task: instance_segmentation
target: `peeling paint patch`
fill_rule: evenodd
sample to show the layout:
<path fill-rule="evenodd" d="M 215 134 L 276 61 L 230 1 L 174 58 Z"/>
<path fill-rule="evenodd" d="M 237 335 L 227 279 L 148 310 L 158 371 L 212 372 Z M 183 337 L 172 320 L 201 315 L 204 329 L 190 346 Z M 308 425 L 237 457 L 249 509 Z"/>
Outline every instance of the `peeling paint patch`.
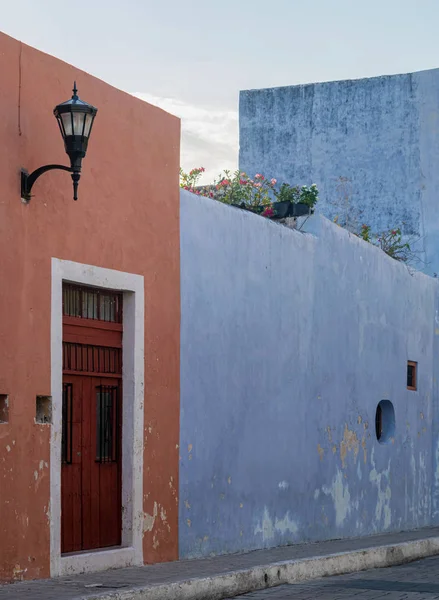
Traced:
<path fill-rule="evenodd" d="M 343 473 L 337 468 L 337 473 L 332 482 L 331 486 L 324 486 L 322 489 L 323 493 L 332 497 L 333 501 L 336 520 L 336 525 L 341 526 L 351 511 L 351 509 L 358 505 L 358 501 L 355 503 L 351 503 L 351 498 L 348 486 L 344 481 Z"/>
<path fill-rule="evenodd" d="M 261 534 L 264 542 L 273 540 L 276 534 L 285 535 L 289 533 L 293 534 L 297 534 L 298 530 L 298 527 L 295 521 L 291 519 L 289 511 L 285 514 L 283 518 L 271 518 L 267 507 L 265 507 L 262 519 L 257 525 L 254 531 L 254 535 Z"/>
<path fill-rule="evenodd" d="M 21 568 L 19 564 L 16 564 L 13 569 L 12 576 L 14 581 L 23 581 L 25 573 L 27 572 L 27 568 Z"/>
<path fill-rule="evenodd" d="M 361 445 L 363 450 L 363 454 L 364 464 L 367 464 L 367 452 L 366 437 L 364 434 L 362 438 Z"/>
<path fill-rule="evenodd" d="M 320 461 L 322 461 L 324 456 L 324 449 L 318 443 L 317 450 L 319 455 Z"/>
<path fill-rule="evenodd" d="M 354 460 L 356 461 L 358 455 L 359 449 L 359 441 L 357 435 L 355 431 L 349 430 L 347 423 L 346 422 L 343 437 L 343 439 L 340 444 L 340 455 L 342 463 L 342 467 L 345 468 L 346 464 L 345 465 L 348 452 L 354 452 Z"/>
<path fill-rule="evenodd" d="M 279 482 L 278 486 L 280 490 L 285 490 L 289 488 L 289 486 L 288 482 L 284 480 L 284 481 Z"/>
<path fill-rule="evenodd" d="M 379 473 L 376 468 L 374 457 L 374 449 L 373 447 L 371 458 L 372 469 L 369 475 L 369 481 L 377 487 L 377 502 L 375 512 L 374 528 L 376 531 L 383 528 L 388 529 L 391 524 L 391 510 L 390 506 L 391 494 L 391 488 L 389 483 L 390 479 L 390 471 L 391 461 L 389 460 L 387 469 Z M 382 518 L 384 523 L 381 524 Z"/>
<path fill-rule="evenodd" d="M 154 502 L 153 514 L 151 515 L 147 513 L 144 513 L 144 519 L 143 530 L 144 532 L 148 532 L 152 531 L 158 512 L 158 507 L 157 502 Z"/>
<path fill-rule="evenodd" d="M 167 515 L 166 510 L 162 507 L 161 506 L 160 515 L 160 516 L 162 523 L 166 526 L 169 533 L 171 532 L 171 529 L 169 524 L 167 521 Z"/>

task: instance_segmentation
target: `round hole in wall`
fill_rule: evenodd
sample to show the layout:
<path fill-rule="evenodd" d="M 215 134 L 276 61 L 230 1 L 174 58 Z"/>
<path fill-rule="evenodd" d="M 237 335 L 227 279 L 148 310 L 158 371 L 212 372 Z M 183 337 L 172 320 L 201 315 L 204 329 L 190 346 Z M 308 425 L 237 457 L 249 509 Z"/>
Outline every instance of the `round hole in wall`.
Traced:
<path fill-rule="evenodd" d="M 383 444 L 389 442 L 394 435 L 395 431 L 395 411 L 392 402 L 388 400 L 381 400 L 378 405 L 376 411 L 375 428 L 376 426 L 376 436 L 378 441 Z"/>

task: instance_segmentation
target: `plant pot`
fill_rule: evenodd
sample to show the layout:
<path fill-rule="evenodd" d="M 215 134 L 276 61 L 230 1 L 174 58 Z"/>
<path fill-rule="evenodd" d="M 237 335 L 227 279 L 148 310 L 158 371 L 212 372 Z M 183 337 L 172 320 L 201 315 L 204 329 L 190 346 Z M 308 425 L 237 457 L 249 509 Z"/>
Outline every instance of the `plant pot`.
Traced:
<path fill-rule="evenodd" d="M 279 219 L 286 218 L 288 215 L 290 210 L 294 205 L 292 204 L 288 201 L 280 201 L 282 202 L 277 202 L 273 203 L 272 207 L 275 212 L 275 215 L 271 218 L 275 219 Z"/>
<path fill-rule="evenodd" d="M 289 210 L 288 212 L 288 216 L 293 217 L 298 217 L 307 215 L 312 214 L 313 210 L 311 207 L 306 204 L 302 203 L 298 203 L 296 204 L 290 204 Z"/>

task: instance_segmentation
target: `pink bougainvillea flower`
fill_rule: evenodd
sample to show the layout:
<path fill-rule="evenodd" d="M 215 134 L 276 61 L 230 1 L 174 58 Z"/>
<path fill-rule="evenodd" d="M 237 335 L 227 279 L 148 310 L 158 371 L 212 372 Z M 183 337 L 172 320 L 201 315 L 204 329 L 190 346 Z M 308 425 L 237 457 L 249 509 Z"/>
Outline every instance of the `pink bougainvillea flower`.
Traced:
<path fill-rule="evenodd" d="M 274 211 L 272 207 L 268 207 L 263 211 L 262 216 L 266 217 L 270 217 L 274 215 Z"/>
<path fill-rule="evenodd" d="M 214 196 L 213 192 L 210 192 L 209 196 L 211 197 L 209 198 L 213 198 Z"/>
<path fill-rule="evenodd" d="M 278 181 L 274 178 L 272 179 L 271 180 L 271 184 L 274 186 L 277 182 Z"/>
<path fill-rule="evenodd" d="M 397 231 L 396 230 L 392 230 L 391 233 L 393 236 L 397 235 Z"/>
<path fill-rule="evenodd" d="M 247 176 L 245 172 L 241 172 L 243 173 L 240 173 L 240 177 L 243 178 L 247 178 Z"/>
<path fill-rule="evenodd" d="M 255 175 L 255 179 L 259 179 L 262 178 L 262 175 L 258 173 Z"/>
<path fill-rule="evenodd" d="M 254 183 L 254 187 L 258 188 L 262 187 L 262 184 L 260 183 Z"/>
<path fill-rule="evenodd" d="M 222 181 L 222 186 L 225 186 L 230 185 L 230 181 L 226 179 Z"/>
<path fill-rule="evenodd" d="M 247 184 L 247 180 L 243 179 L 240 179 L 240 182 L 238 182 L 242 185 L 246 185 Z"/>

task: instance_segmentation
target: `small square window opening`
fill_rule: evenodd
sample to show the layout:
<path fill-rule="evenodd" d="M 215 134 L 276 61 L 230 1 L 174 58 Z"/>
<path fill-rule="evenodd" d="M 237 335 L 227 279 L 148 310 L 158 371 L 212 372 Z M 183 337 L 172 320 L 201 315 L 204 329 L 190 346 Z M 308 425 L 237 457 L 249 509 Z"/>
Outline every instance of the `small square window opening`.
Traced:
<path fill-rule="evenodd" d="M 7 423 L 9 422 L 9 399 L 8 395 L 4 394 L 0 394 L 0 424 Z"/>
<path fill-rule="evenodd" d="M 49 396 L 36 396 L 36 413 L 35 422 L 38 424 L 52 424 L 52 398 Z"/>
<path fill-rule="evenodd" d="M 412 361 L 408 361 L 407 366 L 407 389 L 414 391 L 418 390 L 417 389 L 417 362 Z"/>

